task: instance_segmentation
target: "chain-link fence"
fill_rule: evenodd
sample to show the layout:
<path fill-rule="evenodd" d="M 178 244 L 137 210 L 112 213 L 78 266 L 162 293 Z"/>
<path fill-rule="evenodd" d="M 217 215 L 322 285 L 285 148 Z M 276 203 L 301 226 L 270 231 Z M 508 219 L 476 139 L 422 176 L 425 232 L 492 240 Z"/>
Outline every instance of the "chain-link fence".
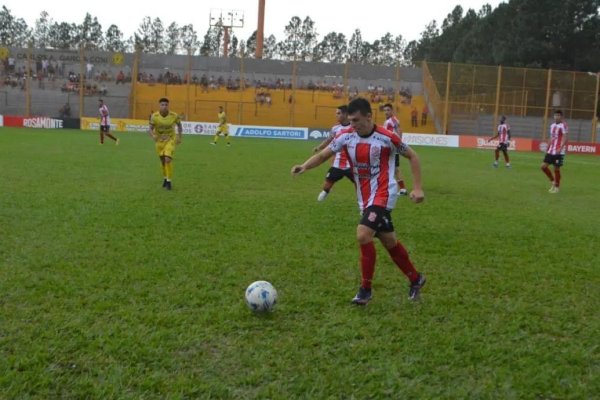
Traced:
<path fill-rule="evenodd" d="M 12 115 L 60 117 L 66 118 L 71 117 L 98 116 L 98 99 L 103 97 L 110 108 L 111 115 L 118 117 L 126 117 L 130 114 L 129 99 L 131 91 L 132 69 L 134 58 L 133 54 L 81 51 L 63 51 L 44 49 L 2 48 L 0 52 L 2 56 L 2 78 L 0 82 L 0 113 Z"/>
<path fill-rule="evenodd" d="M 424 63 L 424 88 L 436 114 L 438 130 L 453 133 L 472 133 L 485 134 L 494 132 L 499 115 L 506 115 L 516 135 L 545 139 L 550 121 L 554 110 L 561 109 L 569 124 L 571 138 L 583 141 L 596 141 L 598 95 L 600 76 L 595 73 L 538 69 L 440 63 Z"/>

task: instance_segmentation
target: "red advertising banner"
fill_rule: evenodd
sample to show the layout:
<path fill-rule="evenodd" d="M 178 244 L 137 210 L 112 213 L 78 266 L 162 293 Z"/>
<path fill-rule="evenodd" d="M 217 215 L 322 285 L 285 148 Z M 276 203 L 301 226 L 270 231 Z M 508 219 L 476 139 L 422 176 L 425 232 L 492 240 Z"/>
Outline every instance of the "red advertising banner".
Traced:
<path fill-rule="evenodd" d="M 19 116 L 4 116 L 4 126 L 7 127 L 23 127 L 23 122 L 24 118 Z"/>
<path fill-rule="evenodd" d="M 566 153 L 577 154 L 583 154 L 600 155 L 600 144 L 590 143 L 569 142 L 567 145 Z M 534 140 L 533 139 L 532 144 L 531 151 L 538 152 L 546 152 L 548 143 L 546 141 Z"/>

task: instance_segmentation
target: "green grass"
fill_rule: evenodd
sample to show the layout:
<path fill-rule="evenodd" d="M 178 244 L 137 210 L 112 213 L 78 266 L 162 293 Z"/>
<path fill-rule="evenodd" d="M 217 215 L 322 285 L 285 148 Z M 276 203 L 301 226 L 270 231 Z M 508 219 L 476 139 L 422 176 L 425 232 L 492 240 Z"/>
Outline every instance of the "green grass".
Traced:
<path fill-rule="evenodd" d="M 417 305 L 407 301 L 407 282 L 379 244 L 373 301 L 364 309 L 349 305 L 359 283 L 358 250 L 354 235 L 359 216 L 351 184 L 342 180 L 323 204 L 316 201 L 327 165 L 292 179 L 289 168 L 309 156 L 314 143 L 240 138 L 230 147 L 208 145 L 209 137 L 186 137 L 176 153 L 174 191 L 161 189 L 161 175 L 151 139 L 141 134 L 120 134 L 122 144 L 98 146 L 95 132 L 2 129 L 0 133 L 0 167 L 3 179 L 0 210 L 0 399 L 193 399 L 197 398 L 346 399 L 418 398 L 423 399 L 593 399 L 600 393 L 600 241 L 600 158 L 568 155 L 560 194 L 548 194 L 549 183 L 540 170 L 541 154 L 511 152 L 513 170 L 491 168 L 492 152 L 460 149 L 418 148 L 423 167 L 426 202 L 418 206 L 401 197 L 393 214 L 397 233 L 429 280 Z M 262 279 L 271 281 L 280 292 L 276 312 L 262 316 L 251 314 L 242 298 L 247 284 Z"/>

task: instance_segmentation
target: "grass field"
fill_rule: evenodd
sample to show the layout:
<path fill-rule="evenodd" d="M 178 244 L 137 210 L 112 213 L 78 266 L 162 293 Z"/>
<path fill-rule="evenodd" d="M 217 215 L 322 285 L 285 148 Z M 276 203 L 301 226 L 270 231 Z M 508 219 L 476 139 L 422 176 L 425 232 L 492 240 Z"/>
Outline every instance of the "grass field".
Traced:
<path fill-rule="evenodd" d="M 428 280 L 418 304 L 407 301 L 408 284 L 379 244 L 373 301 L 364 309 L 349 305 L 359 285 L 358 249 L 354 236 L 359 216 L 351 184 L 342 180 L 323 204 L 316 201 L 327 165 L 292 179 L 289 168 L 309 156 L 314 142 L 238 139 L 231 148 L 208 145 L 209 137 L 185 137 L 175 156 L 173 192 L 165 191 L 151 140 L 143 134 L 120 134 L 122 144 L 98 146 L 96 132 L 0 129 L 0 168 L 3 178 L 0 200 L 0 399 L 295 399 L 597 399 L 600 395 L 600 158 L 591 156 L 566 156 L 561 193 L 548 194 L 549 183 L 539 168 L 542 154 L 511 153 L 513 170 L 491 168 L 492 151 L 416 147 L 422 159 L 426 201 L 419 206 L 402 197 L 392 215 L 399 236 Z M 246 308 L 243 297 L 246 286 L 254 280 L 270 280 L 279 291 L 279 303 L 274 313 L 257 317 Z"/>

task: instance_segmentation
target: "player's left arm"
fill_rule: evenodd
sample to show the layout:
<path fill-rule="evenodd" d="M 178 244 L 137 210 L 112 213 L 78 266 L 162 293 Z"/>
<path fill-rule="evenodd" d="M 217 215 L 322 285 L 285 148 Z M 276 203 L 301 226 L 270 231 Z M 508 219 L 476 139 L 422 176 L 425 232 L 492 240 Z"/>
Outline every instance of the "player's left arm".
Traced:
<path fill-rule="evenodd" d="M 316 153 L 320 152 L 322 150 L 326 147 L 333 141 L 334 137 L 335 136 L 331 135 L 313 149 L 313 152 Z"/>
<path fill-rule="evenodd" d="M 416 203 L 421 203 L 424 199 L 424 193 L 422 187 L 421 173 L 421 169 L 420 160 L 417 154 L 413 149 L 403 143 L 401 146 L 401 155 L 408 159 L 411 167 L 411 171 L 413 179 L 413 188 L 410 194 L 410 199 Z"/>

